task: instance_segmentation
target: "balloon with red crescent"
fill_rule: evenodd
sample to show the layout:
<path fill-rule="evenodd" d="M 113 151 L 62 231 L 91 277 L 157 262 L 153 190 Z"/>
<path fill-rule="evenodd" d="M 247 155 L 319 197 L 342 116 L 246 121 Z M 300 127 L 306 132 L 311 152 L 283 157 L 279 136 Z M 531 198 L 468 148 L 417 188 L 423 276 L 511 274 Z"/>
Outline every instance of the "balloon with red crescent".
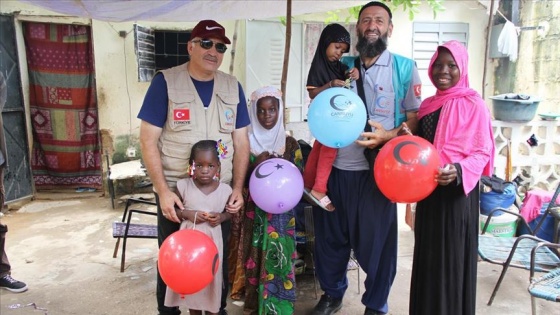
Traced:
<path fill-rule="evenodd" d="M 421 145 L 412 141 L 401 141 L 403 142 L 397 144 L 394 149 L 393 152 L 394 157 L 399 163 L 407 165 L 413 164 L 409 162 L 407 162 L 402 158 L 401 153 L 400 151 L 407 145 L 412 145 L 416 146 L 421 149 L 423 149 Z M 419 159 L 420 164 L 424 165 L 428 165 L 425 157 L 423 157 Z"/>

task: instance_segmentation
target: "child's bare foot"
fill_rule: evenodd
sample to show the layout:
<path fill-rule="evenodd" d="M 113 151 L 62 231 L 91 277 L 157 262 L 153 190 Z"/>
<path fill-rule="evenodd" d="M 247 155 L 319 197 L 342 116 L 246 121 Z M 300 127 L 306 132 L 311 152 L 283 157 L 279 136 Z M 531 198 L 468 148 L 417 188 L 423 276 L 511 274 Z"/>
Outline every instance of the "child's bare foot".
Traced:
<path fill-rule="evenodd" d="M 328 196 L 326 194 L 313 190 L 311 190 L 311 194 L 320 202 L 321 206 L 327 210 L 327 211 L 331 211 L 331 212 L 335 210 L 335 208 Z"/>

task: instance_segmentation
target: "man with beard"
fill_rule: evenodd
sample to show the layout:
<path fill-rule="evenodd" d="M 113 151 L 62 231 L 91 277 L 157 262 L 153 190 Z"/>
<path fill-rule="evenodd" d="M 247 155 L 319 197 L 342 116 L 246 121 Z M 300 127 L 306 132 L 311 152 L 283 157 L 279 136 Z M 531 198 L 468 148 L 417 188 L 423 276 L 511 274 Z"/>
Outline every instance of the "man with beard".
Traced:
<path fill-rule="evenodd" d="M 407 58 L 390 53 L 387 49 L 387 42 L 393 31 L 392 12 L 383 2 L 372 1 L 361 7 L 357 24 L 358 43 L 356 47 L 360 54 L 355 63 L 361 74 L 354 89 L 361 97 L 367 109 L 369 120 L 361 139 L 349 146 L 339 149 L 328 183 L 331 200 L 336 210 L 332 212 L 322 211 L 319 207 L 314 208 L 315 230 L 315 262 L 320 285 L 324 293 L 312 314 L 332 314 L 341 309 L 343 296 L 348 286 L 347 274 L 347 264 L 352 248 L 361 267 L 366 272 L 365 289 L 361 301 L 365 306 L 365 314 L 386 314 L 388 310 L 387 298 L 396 273 L 397 253 L 397 207 L 380 192 L 375 183 L 371 169 L 378 151 L 383 144 L 401 134 L 415 132 L 417 125 L 417 113 L 420 103 L 421 84 L 418 72 L 413 61 Z"/>

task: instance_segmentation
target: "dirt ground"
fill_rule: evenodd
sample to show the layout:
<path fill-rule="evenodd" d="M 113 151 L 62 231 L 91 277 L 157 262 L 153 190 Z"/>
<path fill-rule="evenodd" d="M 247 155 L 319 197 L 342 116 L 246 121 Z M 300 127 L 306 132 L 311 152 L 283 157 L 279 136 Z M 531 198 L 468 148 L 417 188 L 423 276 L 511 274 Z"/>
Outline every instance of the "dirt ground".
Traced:
<path fill-rule="evenodd" d="M 112 222 L 120 220 L 123 208 L 122 202 L 112 209 L 110 200 L 99 193 L 69 193 L 63 194 L 39 194 L 35 200 L 24 204 L 19 209 L 6 212 L 1 222 L 8 225 L 7 250 L 14 278 L 26 282 L 30 288 L 27 292 L 17 294 L 0 289 L 0 315 L 30 314 L 71 315 L 83 314 L 102 315 L 126 315 L 130 314 L 157 315 L 155 296 L 155 271 L 157 252 L 157 242 L 153 239 L 130 239 L 127 248 L 126 270 L 120 273 L 120 251 L 117 259 L 112 257 L 115 241 L 112 236 Z M 477 314 L 530 314 L 530 298 L 527 292 L 528 271 L 510 268 L 492 306 L 487 306 L 486 302 L 499 275 L 500 267 L 480 262 L 479 266 Z M 390 314 L 407 314 L 413 243 L 413 232 L 401 221 L 399 235 L 399 249 L 398 272 L 389 300 Z M 338 314 L 363 314 L 364 308 L 360 301 L 361 295 L 357 292 L 366 276 L 362 271 L 358 282 L 358 270 L 350 270 L 349 275 L 350 285 L 344 300 L 343 308 Z M 312 274 L 308 273 L 298 277 L 298 299 L 296 305 L 296 314 L 308 314 L 316 303 Z M 539 314 L 553 314 L 558 312 L 558 304 L 539 300 Z M 229 301 L 228 308 L 229 314 L 236 315 L 243 314 L 240 301 Z M 404 222 L 404 212 L 399 207 L 399 216 Z M 154 220 L 149 217 L 134 222 Z"/>

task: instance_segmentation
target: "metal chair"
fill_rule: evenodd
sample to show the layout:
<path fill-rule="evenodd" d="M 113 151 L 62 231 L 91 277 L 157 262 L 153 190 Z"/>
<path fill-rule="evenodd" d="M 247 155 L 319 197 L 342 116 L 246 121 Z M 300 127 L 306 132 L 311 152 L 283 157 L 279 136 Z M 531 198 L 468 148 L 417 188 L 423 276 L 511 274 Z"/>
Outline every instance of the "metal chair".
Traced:
<path fill-rule="evenodd" d="M 478 252 L 483 261 L 501 265 L 502 271 L 490 298 L 487 304 L 491 305 L 506 273 L 509 267 L 523 268 L 529 270 L 531 267 L 531 256 L 534 248 L 533 261 L 535 271 L 546 272 L 554 269 L 560 267 L 560 259 L 556 252 L 545 246 L 535 247 L 540 243 L 545 241 L 535 236 L 547 215 L 552 215 L 558 206 L 555 202 L 560 192 L 560 183 L 553 196 L 552 200 L 536 226 L 535 231 L 531 228 L 520 214 L 501 208 L 493 209 L 489 214 L 486 222 L 479 237 L 479 243 Z M 517 216 L 519 221 L 531 233 L 517 237 L 495 237 L 491 235 L 485 234 L 493 215 L 498 211 L 502 211 Z"/>
<path fill-rule="evenodd" d="M 555 302 L 560 302 L 560 267 L 554 269 L 538 277 L 535 277 L 535 272 L 537 269 L 537 264 L 536 260 L 538 249 L 545 246 L 551 249 L 560 250 L 560 244 L 556 244 L 545 242 L 541 242 L 531 250 L 530 278 L 530 283 L 528 287 L 528 290 L 531 296 L 532 315 L 536 315 L 536 302 L 535 298 L 539 298 Z"/>
<path fill-rule="evenodd" d="M 113 258 L 117 258 L 117 253 L 121 238 L 123 239 L 122 247 L 120 271 L 124 273 L 126 245 L 128 238 L 148 238 L 157 239 L 158 235 L 157 224 L 147 224 L 131 223 L 131 220 L 134 213 L 139 214 L 143 214 L 157 217 L 157 213 L 153 211 L 134 209 L 128 209 L 134 204 L 140 203 L 153 206 L 157 204 L 154 202 L 141 199 L 129 198 L 127 201 L 121 222 L 113 222 L 113 237 L 117 239 L 114 250 Z"/>

